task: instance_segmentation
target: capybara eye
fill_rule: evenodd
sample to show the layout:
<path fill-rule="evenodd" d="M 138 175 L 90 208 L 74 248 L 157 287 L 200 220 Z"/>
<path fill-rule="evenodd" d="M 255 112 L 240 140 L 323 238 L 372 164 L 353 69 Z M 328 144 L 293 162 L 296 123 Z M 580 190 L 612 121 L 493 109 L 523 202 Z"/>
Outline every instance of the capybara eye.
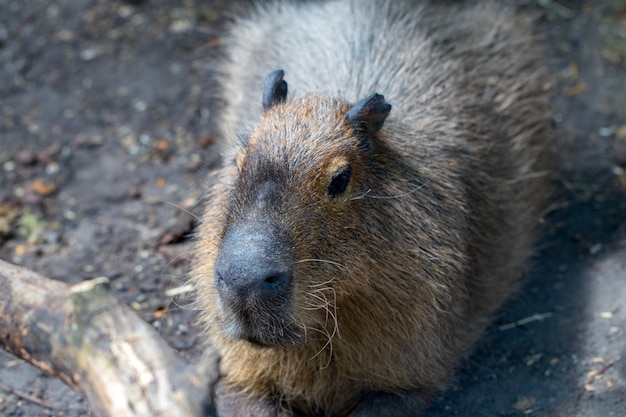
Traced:
<path fill-rule="evenodd" d="M 334 197 L 344 192 L 346 189 L 350 179 L 351 173 L 351 169 L 349 165 L 334 174 L 330 184 L 328 188 L 328 192 L 331 197 Z"/>

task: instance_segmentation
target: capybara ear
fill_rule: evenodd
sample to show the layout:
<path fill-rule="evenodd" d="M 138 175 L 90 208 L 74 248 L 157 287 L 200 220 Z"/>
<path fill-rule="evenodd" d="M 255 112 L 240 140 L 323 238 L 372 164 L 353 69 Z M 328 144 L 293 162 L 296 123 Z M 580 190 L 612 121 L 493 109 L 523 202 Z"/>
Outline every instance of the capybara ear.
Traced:
<path fill-rule="evenodd" d="M 287 82 L 283 80 L 284 72 L 282 69 L 277 69 L 270 73 L 265 80 L 263 92 L 263 108 L 265 112 L 275 105 L 286 100 L 287 92 Z"/>
<path fill-rule="evenodd" d="M 381 129 L 387 116 L 390 113 L 392 106 L 386 102 L 383 95 L 382 95 L 376 93 L 371 96 L 356 103 L 346 114 L 348 121 L 356 128 L 362 128 L 365 126 L 369 132 L 374 133 Z"/>

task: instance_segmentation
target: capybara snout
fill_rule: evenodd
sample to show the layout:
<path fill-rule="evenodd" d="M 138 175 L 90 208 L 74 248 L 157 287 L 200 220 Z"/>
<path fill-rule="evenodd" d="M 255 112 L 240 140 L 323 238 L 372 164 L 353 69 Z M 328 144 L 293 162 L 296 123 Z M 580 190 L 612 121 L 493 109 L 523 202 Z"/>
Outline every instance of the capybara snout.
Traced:
<path fill-rule="evenodd" d="M 278 345 L 294 343 L 299 337 L 297 328 L 284 326 L 292 312 L 293 305 L 292 294 L 292 283 L 295 264 L 291 248 L 272 228 L 267 226 L 262 219 L 236 223 L 226 234 L 216 260 L 215 271 L 215 283 L 225 319 L 222 326 L 229 338 L 240 339 L 264 345 Z"/>

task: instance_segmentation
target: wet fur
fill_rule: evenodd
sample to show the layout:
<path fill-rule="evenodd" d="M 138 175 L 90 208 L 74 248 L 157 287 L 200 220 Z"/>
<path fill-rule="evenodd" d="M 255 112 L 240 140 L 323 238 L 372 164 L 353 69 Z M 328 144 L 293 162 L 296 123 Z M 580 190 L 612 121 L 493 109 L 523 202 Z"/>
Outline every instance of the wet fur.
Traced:
<path fill-rule="evenodd" d="M 193 274 L 209 342 L 221 350 L 226 386 L 277 405 L 277 412 L 348 416 L 369 393 L 422 389 L 429 397 L 445 383 L 499 306 L 515 288 L 532 251 L 533 236 L 548 192 L 544 161 L 550 135 L 545 124 L 545 77 L 541 52 L 534 42 L 530 20 L 492 3 L 450 9 L 427 3 L 347 0 L 340 2 L 268 5 L 235 25 L 227 42 L 228 59 L 223 69 L 222 94 L 226 104 L 220 121 L 224 142 L 225 165 L 218 173 L 201 226 Z M 283 314 L 302 334 L 279 347 L 267 348 L 224 337 L 221 326 L 225 319 L 214 285 L 213 266 L 223 235 L 258 197 L 258 184 L 275 183 L 266 212 L 294 244 L 297 258 L 292 309 Z M 366 137 L 344 117 L 354 103 L 376 92 L 382 94 L 393 107 L 381 130 Z M 277 68 L 284 69 L 289 88 L 287 100 L 263 112 L 261 90 L 265 76 Z M 333 167 L 349 160 L 353 174 L 346 194 L 332 200 L 326 193 Z M 244 132 L 234 141 L 235 131 Z"/>

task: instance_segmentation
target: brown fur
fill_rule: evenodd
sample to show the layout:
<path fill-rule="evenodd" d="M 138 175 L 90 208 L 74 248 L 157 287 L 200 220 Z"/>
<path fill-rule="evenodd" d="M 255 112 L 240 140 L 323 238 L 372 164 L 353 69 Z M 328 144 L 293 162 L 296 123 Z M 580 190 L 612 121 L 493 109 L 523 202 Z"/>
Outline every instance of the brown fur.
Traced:
<path fill-rule="evenodd" d="M 210 343 L 220 349 L 226 385 L 304 413 L 346 416 L 367 393 L 440 389 L 505 298 L 514 290 L 532 251 L 533 233 L 544 206 L 547 182 L 542 161 L 550 136 L 545 126 L 544 75 L 540 51 L 535 45 L 529 20 L 493 3 L 449 9 L 406 1 L 344 1 L 320 4 L 270 6 L 237 23 L 228 42 L 222 94 L 226 104 L 221 122 L 223 136 L 231 137 L 235 129 L 243 130 L 246 142 L 226 141 L 226 164 L 218 173 L 201 226 L 193 275 Z M 254 200 L 254 180 L 268 174 L 281 190 L 267 211 L 295 246 L 294 309 L 283 314 L 303 330 L 301 339 L 287 341 L 294 346 L 258 347 L 244 340 L 229 340 L 222 331 L 224 316 L 214 282 L 214 265 L 222 239 L 236 219 L 247 214 L 244 201 Z M 381 130 L 372 135 L 373 150 L 360 147 L 357 133 L 344 117 L 355 102 L 375 92 L 382 94 L 393 107 Z M 262 113 L 261 89 L 265 75 L 277 68 L 284 68 L 289 87 L 287 100 Z M 353 174 L 344 196 L 329 199 L 326 191 L 334 170 L 349 161 Z"/>

